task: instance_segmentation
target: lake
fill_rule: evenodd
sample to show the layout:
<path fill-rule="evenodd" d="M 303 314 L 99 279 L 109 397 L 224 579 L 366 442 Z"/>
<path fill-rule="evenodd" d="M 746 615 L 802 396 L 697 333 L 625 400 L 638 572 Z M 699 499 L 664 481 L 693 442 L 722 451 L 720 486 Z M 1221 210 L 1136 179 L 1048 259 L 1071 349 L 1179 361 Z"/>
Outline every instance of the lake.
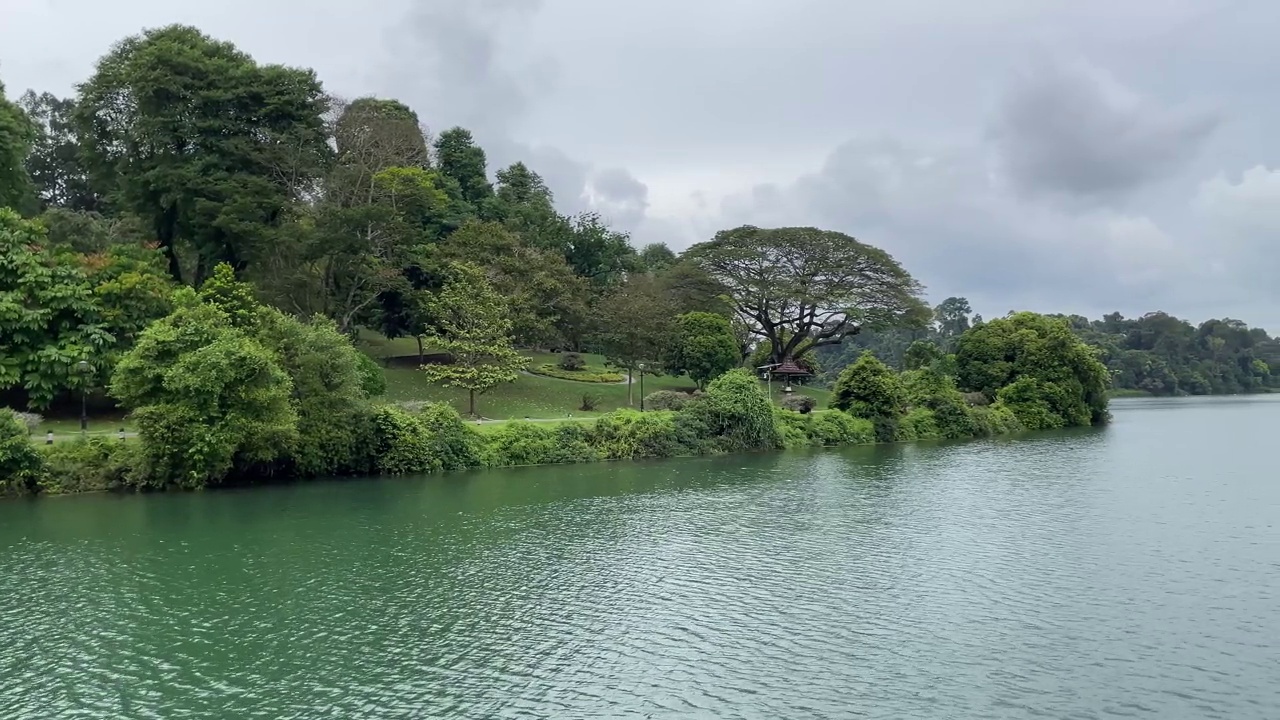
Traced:
<path fill-rule="evenodd" d="M 1110 427 L 1006 440 L 484 472 L 422 478 L 336 482 L 237 491 L 141 496 L 91 496 L 0 502 L 0 719 L 68 718 L 762 718 L 1280 718 L 1280 397 L 1116 401 Z"/>

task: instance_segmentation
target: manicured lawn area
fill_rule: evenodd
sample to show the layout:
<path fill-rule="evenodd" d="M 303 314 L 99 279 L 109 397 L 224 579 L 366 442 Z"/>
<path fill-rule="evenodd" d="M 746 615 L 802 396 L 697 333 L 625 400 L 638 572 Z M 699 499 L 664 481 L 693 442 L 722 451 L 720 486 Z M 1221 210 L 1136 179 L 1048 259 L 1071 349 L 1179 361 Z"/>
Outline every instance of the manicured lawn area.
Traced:
<path fill-rule="evenodd" d="M 495 419 L 592 417 L 627 406 L 627 384 L 583 383 L 540 376 L 522 375 L 515 383 L 498 387 L 477 399 L 480 416 Z M 467 412 L 467 393 L 463 390 L 445 388 L 429 382 L 419 370 L 406 368 L 387 368 L 388 392 L 384 399 L 391 402 L 418 400 L 449 403 L 461 413 Z M 645 376 L 643 393 L 648 394 L 660 390 L 693 390 L 693 383 L 687 377 Z M 797 393 L 814 397 L 820 407 L 825 407 L 831 394 L 823 389 L 796 386 Z M 581 403 L 583 394 L 596 395 L 600 401 L 595 411 L 581 411 Z M 600 356 L 584 355 L 590 370 L 605 370 L 604 361 Z M 558 356 L 547 353 L 529 353 L 535 362 L 555 362 Z M 637 375 L 634 387 L 634 407 L 639 407 L 640 383 Z M 773 386 L 774 401 L 782 399 L 781 383 L 774 381 Z"/>

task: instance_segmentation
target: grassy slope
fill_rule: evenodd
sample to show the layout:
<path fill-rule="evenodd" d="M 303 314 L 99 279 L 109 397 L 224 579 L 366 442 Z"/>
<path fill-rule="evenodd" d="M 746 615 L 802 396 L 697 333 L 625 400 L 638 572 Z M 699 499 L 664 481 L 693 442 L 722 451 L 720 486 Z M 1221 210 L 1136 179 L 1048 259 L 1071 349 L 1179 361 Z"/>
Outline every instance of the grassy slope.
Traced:
<path fill-rule="evenodd" d="M 513 384 L 501 386 L 478 398 L 477 404 L 480 416 L 497 419 L 591 417 L 627 406 L 628 387 L 625 383 L 615 384 L 583 383 L 541 376 L 523 375 Z M 423 400 L 449 403 L 464 414 L 467 409 L 467 393 L 463 390 L 446 388 L 428 382 L 420 371 L 407 368 L 390 368 L 386 371 L 388 390 L 385 400 L 391 402 Z M 643 393 L 648 394 L 660 390 L 692 390 L 694 385 L 687 377 L 645 376 Z M 797 387 L 797 392 L 814 397 L 824 407 L 830 394 L 822 389 Z M 602 356 L 586 354 L 587 370 L 597 372 L 607 370 Z M 600 401 L 595 411 L 585 412 L 580 409 L 583 394 L 596 395 Z M 526 354 L 535 363 L 554 363 L 558 355 L 531 352 Z M 633 395 L 634 406 L 638 407 L 640 399 L 640 381 L 636 376 Z M 774 382 L 773 387 L 775 399 L 783 398 L 780 383 Z M 415 342 L 412 353 L 417 353 Z"/>

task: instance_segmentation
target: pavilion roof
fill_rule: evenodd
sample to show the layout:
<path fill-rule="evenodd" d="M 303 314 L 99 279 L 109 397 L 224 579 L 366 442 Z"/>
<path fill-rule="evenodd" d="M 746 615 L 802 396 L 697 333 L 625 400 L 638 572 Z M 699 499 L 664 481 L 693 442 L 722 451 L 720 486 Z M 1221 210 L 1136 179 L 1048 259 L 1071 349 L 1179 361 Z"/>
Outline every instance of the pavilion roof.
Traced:
<path fill-rule="evenodd" d="M 782 363 L 772 369 L 771 373 L 775 375 L 798 376 L 808 376 L 812 374 L 799 366 L 790 358 L 786 358 Z"/>

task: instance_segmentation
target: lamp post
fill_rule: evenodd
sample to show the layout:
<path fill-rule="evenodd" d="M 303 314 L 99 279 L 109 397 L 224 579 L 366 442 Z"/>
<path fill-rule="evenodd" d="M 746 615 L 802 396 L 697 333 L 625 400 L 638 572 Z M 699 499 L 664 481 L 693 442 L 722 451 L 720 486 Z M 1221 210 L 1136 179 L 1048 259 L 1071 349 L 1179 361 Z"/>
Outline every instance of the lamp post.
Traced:
<path fill-rule="evenodd" d="M 640 372 L 640 393 L 641 397 L 640 402 L 640 411 L 645 412 L 644 380 L 645 372 L 645 363 L 638 363 L 638 367 Z"/>
<path fill-rule="evenodd" d="M 77 364 L 76 368 L 83 378 L 82 383 L 82 400 L 80 422 L 82 436 L 87 435 L 87 392 L 89 372 L 91 371 L 91 365 L 86 361 L 82 360 Z"/>

